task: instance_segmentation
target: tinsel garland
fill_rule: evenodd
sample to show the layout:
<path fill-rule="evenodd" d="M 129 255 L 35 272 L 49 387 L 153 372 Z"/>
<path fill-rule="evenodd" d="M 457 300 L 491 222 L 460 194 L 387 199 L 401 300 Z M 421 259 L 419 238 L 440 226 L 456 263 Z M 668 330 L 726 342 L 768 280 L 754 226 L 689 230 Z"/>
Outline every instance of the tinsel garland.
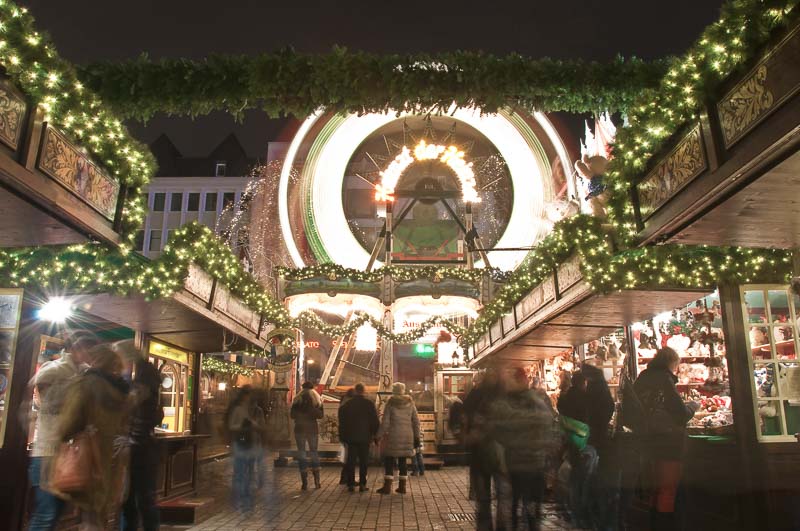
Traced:
<path fill-rule="evenodd" d="M 534 59 L 516 54 L 499 57 L 481 52 L 461 51 L 436 54 L 381 55 L 335 47 L 329 54 L 308 54 L 289 49 L 254 56 L 216 55 L 202 60 L 172 59 L 150 60 L 146 55 L 129 62 L 107 62 L 91 64 L 81 69 L 81 78 L 125 117 L 146 120 L 157 114 L 199 116 L 219 109 L 238 116 L 247 108 L 261 108 L 272 118 L 290 114 L 302 118 L 322 108 L 357 113 L 396 111 L 423 112 L 447 112 L 452 106 L 474 108 L 491 113 L 508 106 L 540 111 L 597 112 L 603 110 L 624 110 L 642 90 L 655 87 L 665 72 L 665 61 L 646 62 L 633 58 L 618 58 L 608 63 L 574 60 Z"/>

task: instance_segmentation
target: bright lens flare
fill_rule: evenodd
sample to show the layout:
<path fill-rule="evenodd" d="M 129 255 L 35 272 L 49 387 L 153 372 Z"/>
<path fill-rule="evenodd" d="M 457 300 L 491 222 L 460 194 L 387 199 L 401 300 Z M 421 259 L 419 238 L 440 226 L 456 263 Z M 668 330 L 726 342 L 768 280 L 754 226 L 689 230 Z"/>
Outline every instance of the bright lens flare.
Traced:
<path fill-rule="evenodd" d="M 38 317 L 39 319 L 55 323 L 63 323 L 73 315 L 73 308 L 72 301 L 62 297 L 53 297 L 46 302 L 38 312 Z"/>

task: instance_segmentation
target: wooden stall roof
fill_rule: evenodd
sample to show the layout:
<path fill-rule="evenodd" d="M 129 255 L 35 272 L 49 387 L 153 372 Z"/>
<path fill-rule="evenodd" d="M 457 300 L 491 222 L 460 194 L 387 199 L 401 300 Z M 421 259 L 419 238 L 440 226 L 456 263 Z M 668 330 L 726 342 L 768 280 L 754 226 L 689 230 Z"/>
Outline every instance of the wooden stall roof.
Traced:
<path fill-rule="evenodd" d="M 628 324 L 648 319 L 656 315 L 690 303 L 709 290 L 690 291 L 684 290 L 627 290 L 604 295 L 592 292 L 588 285 L 581 282 L 570 296 L 547 306 L 531 319 L 521 324 L 518 328 L 494 343 L 471 362 L 471 366 L 479 367 L 512 361 L 522 362 L 551 357 L 567 349 L 600 338 Z"/>
<path fill-rule="evenodd" d="M 687 244 L 732 245 L 759 247 L 793 248 L 800 247 L 800 152 L 796 152 L 774 168 L 719 205 L 709 211 L 675 236 L 670 241 Z"/>
<path fill-rule="evenodd" d="M 653 162 L 655 169 L 667 162 L 668 171 L 656 172 L 656 182 L 667 194 L 657 193 L 658 199 L 653 207 L 642 211 L 644 228 L 640 233 L 641 243 L 668 241 L 691 244 L 732 245 L 759 247 L 795 248 L 800 245 L 800 195 L 797 191 L 800 183 L 800 70 L 797 66 L 800 55 L 800 25 L 796 27 L 748 72 L 735 76 L 727 83 L 727 90 L 716 103 L 709 104 L 695 127 L 700 131 L 699 145 L 692 151 L 684 151 L 682 158 L 670 152 Z M 649 204 L 648 195 L 637 188 L 639 202 Z M 679 145 L 691 145 L 687 134 Z"/>
<path fill-rule="evenodd" d="M 18 247 L 73 244 L 86 242 L 88 238 L 73 229 L 49 213 L 21 198 L 7 189 L 0 187 L 0 240 L 0 247 Z"/>
<path fill-rule="evenodd" d="M 257 338 L 255 334 L 221 312 L 212 310 L 197 302 L 195 297 L 183 290 L 169 298 L 152 301 L 146 301 L 142 296 L 124 297 L 106 294 L 80 296 L 75 303 L 81 310 L 107 320 L 150 335 L 154 338 L 194 352 L 223 351 L 223 340 L 228 350 L 243 349 L 248 343 L 258 346 L 264 346 L 264 340 Z"/>

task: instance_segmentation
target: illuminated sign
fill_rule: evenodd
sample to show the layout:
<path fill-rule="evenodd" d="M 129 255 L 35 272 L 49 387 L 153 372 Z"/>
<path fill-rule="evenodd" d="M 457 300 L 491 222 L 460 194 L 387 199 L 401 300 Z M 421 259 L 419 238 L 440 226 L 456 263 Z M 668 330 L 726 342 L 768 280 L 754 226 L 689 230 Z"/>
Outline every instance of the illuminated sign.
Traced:
<path fill-rule="evenodd" d="M 423 358 L 433 358 L 436 354 L 436 350 L 434 345 L 430 344 L 415 344 L 413 348 L 414 354 L 415 356 Z"/>
<path fill-rule="evenodd" d="M 305 347 L 306 348 L 317 349 L 321 346 L 319 341 L 307 341 L 304 343 Z"/>

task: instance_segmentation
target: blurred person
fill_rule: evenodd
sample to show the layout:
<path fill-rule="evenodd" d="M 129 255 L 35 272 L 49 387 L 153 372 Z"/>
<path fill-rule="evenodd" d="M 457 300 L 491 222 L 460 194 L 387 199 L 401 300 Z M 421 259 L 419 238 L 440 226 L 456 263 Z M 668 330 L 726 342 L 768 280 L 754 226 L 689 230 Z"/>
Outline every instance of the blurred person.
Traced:
<path fill-rule="evenodd" d="M 584 362 L 581 366 L 581 371 L 586 378 L 589 409 L 586 423 L 590 426 L 589 443 L 597 451 L 598 465 L 590 485 L 593 514 L 598 525 L 604 526 L 606 521 L 613 519 L 613 515 L 609 514 L 613 505 L 612 500 L 616 495 L 614 478 L 616 468 L 613 457 L 613 442 L 610 436 L 609 426 L 615 410 L 615 403 L 606 379 L 604 370 L 590 363 Z M 603 354 L 606 349 L 598 349 L 601 354 L 594 362 L 602 365 L 607 354 Z"/>
<path fill-rule="evenodd" d="M 255 394 L 250 386 L 245 385 L 241 388 L 238 395 L 231 403 L 226 413 L 225 422 L 232 444 L 234 461 L 233 482 L 233 503 L 236 508 L 248 511 L 253 508 L 253 485 L 255 481 L 256 466 L 263 453 L 262 446 L 264 427 L 264 415 L 257 403 Z"/>
<path fill-rule="evenodd" d="M 96 445 L 98 459 L 97 479 L 87 491 L 69 494 L 69 501 L 81 509 L 81 530 L 104 530 L 110 516 L 119 512 L 127 486 L 126 469 L 128 465 L 129 405 L 128 400 L 129 386 L 122 376 L 123 363 L 120 358 L 109 346 L 101 344 L 89 350 L 90 368 L 70 385 L 58 424 L 58 441 L 65 442 L 82 433 L 91 433 Z"/>
<path fill-rule="evenodd" d="M 521 500 L 527 529 L 533 531 L 539 528 L 546 484 L 545 479 L 545 470 L 560 441 L 559 432 L 552 409 L 545 402 L 537 391 L 529 388 L 527 375 L 521 367 L 507 372 L 502 396 L 492 402 L 489 408 L 489 426 L 492 438 L 503 448 L 504 472 L 510 481 L 512 502 L 511 507 L 511 528 L 518 529 L 517 505 Z M 507 501 L 499 499 L 502 493 L 498 492 L 498 512 L 501 506 L 507 506 Z"/>
<path fill-rule="evenodd" d="M 131 385 L 130 402 L 131 406 L 130 425 L 130 459 L 128 497 L 123 507 L 121 525 L 122 531 L 134 531 L 138 529 L 140 515 L 143 531 L 152 531 L 159 528 L 159 512 L 156 502 L 156 492 L 159 457 L 157 444 L 154 434 L 154 428 L 161 425 L 164 416 L 160 401 L 161 378 L 157 369 L 143 355 L 140 349 L 136 348 L 132 339 L 113 343 L 112 348 L 120 357 L 123 363 L 123 372 Z"/>
<path fill-rule="evenodd" d="M 380 425 L 376 408 L 373 402 L 365 398 L 365 387 L 363 383 L 357 383 L 353 389 L 353 395 L 341 405 L 338 412 L 339 430 L 339 438 L 346 446 L 346 461 L 345 466 L 348 490 L 354 493 L 355 485 L 355 465 L 357 460 L 359 464 L 359 492 L 367 491 L 367 476 L 369 461 L 369 449 L 371 441 L 375 438 Z"/>
<path fill-rule="evenodd" d="M 407 459 L 414 456 L 414 445 L 420 430 L 420 424 L 416 408 L 411 397 L 405 394 L 406 390 L 405 384 L 397 382 L 392 385 L 392 395 L 386 404 L 377 437 L 378 440 L 385 438 L 385 445 L 383 451 L 385 477 L 383 487 L 377 491 L 381 494 L 390 494 L 394 477 L 394 468 L 396 462 L 399 470 L 399 483 L 396 492 L 400 494 L 406 494 L 408 472 L 407 465 Z"/>
<path fill-rule="evenodd" d="M 475 385 L 464 400 L 464 439 L 469 461 L 470 488 L 474 495 L 477 507 L 477 529 L 482 531 L 494 529 L 491 506 L 492 480 L 499 499 L 508 499 L 506 493 L 510 490 L 510 486 L 502 474 L 502 456 L 495 442 L 491 437 L 490 420 L 490 412 L 493 402 L 500 398 L 502 388 L 498 373 L 493 369 L 488 369 L 482 377 L 476 379 Z M 497 518 L 497 529 L 505 529 L 507 525 L 506 511 L 498 507 Z"/>
<path fill-rule="evenodd" d="M 676 375 L 680 362 L 680 357 L 676 351 L 668 347 L 661 348 L 634 382 L 634 390 L 642 405 L 645 418 L 646 428 L 645 433 L 640 434 L 644 457 L 652 464 L 653 492 L 651 503 L 651 529 L 655 531 L 679 528 L 675 515 L 677 490 L 682 476 L 682 464 L 686 435 L 686 425 L 700 406 L 696 402 L 684 403 L 676 387 L 677 379 Z"/>
<path fill-rule="evenodd" d="M 342 444 L 343 449 L 343 453 L 342 468 L 340 474 L 340 485 L 348 485 L 347 456 L 348 448 L 346 443 L 342 440 L 340 434 L 340 441 Z M 355 395 L 355 391 L 354 388 L 349 388 L 341 399 L 339 407 L 340 411 L 343 405 Z M 341 419 L 340 421 L 340 427 L 341 425 Z"/>
<path fill-rule="evenodd" d="M 294 399 L 291 406 L 290 415 L 294 422 L 294 433 L 298 451 L 298 456 L 302 490 L 308 490 L 308 458 L 310 458 L 314 482 L 317 489 L 321 488 L 320 477 L 320 464 L 318 450 L 318 420 L 324 415 L 321 397 L 315 390 L 311 382 L 306 381 L 302 385 L 302 390 Z"/>
<path fill-rule="evenodd" d="M 34 492 L 34 507 L 27 529 L 37 531 L 55 529 L 64 507 L 64 501 L 45 489 L 52 459 L 60 442 L 57 431 L 60 413 L 66 397 L 66 392 L 72 380 L 87 370 L 90 359 L 88 351 L 98 344 L 97 337 L 85 332 L 75 332 L 66 338 L 64 351 L 59 359 L 48 361 L 44 363 L 31 381 L 38 397 L 38 411 L 35 428 L 36 435 L 31 452 L 31 460 L 29 468 L 29 479 Z"/>
<path fill-rule="evenodd" d="M 567 434 L 568 446 L 567 444 L 568 459 L 571 466 L 568 483 L 569 488 L 568 503 L 573 520 L 579 527 L 590 527 L 592 519 L 591 498 L 591 485 L 598 466 L 598 457 L 596 448 L 591 444 L 591 427 L 588 423 L 591 406 L 589 395 L 587 391 L 588 385 L 586 378 L 582 372 L 577 372 L 571 378 L 571 386 L 567 391 L 560 395 L 557 407 L 561 417 L 561 423 Z"/>

